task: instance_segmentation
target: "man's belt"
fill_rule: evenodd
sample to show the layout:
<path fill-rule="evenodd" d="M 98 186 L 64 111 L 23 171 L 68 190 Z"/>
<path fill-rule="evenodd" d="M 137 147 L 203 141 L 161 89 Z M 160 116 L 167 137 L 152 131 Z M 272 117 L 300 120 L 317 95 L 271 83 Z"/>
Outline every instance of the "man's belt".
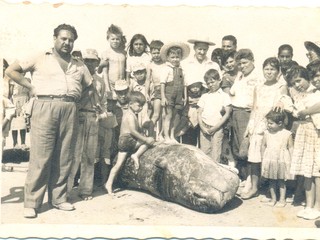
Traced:
<path fill-rule="evenodd" d="M 63 95 L 37 95 L 37 98 L 41 100 L 56 101 L 71 102 L 75 102 L 75 98 L 71 96 Z"/>
<path fill-rule="evenodd" d="M 80 112 L 85 112 L 96 113 L 96 111 L 95 110 L 83 109 L 79 109 Z"/>

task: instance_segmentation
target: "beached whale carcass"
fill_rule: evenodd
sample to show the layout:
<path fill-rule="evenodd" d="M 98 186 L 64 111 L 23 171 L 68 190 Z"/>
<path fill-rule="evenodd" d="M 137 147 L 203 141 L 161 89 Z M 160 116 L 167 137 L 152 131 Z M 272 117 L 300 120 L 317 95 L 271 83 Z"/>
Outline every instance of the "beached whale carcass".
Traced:
<path fill-rule="evenodd" d="M 139 169 L 135 171 L 133 161 L 127 161 L 121 171 L 118 179 L 119 183 L 122 187 L 133 188 L 148 191 L 157 196 L 165 200 L 178 203 L 191 209 L 202 212 L 211 213 L 221 209 L 229 201 L 234 197 L 239 186 L 239 179 L 236 173 L 225 167 L 220 164 L 216 163 L 196 147 L 182 144 L 166 144 L 162 143 L 148 150 L 141 156 Z"/>

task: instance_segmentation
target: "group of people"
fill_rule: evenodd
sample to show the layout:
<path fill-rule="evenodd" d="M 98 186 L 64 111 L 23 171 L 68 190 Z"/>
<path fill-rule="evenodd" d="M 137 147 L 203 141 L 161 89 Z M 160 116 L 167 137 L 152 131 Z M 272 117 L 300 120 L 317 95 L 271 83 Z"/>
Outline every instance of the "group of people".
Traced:
<path fill-rule="evenodd" d="M 304 42 L 310 62 L 305 69 L 293 60 L 293 48 L 286 43 L 278 48 L 278 57 L 270 57 L 264 61 L 261 75 L 255 66 L 254 55 L 250 49 L 237 49 L 237 39 L 231 35 L 223 36 L 221 48 L 213 49 L 211 59 L 207 56 L 209 47 L 216 45 L 208 39 L 189 39 L 188 43 L 193 45 L 192 51 L 187 43 L 179 42 L 164 43 L 158 39 L 149 43 L 143 34 L 134 34 L 126 49 L 126 39 L 120 27 L 111 24 L 107 32 L 107 50 L 99 55 L 95 49 L 78 50 L 72 51 L 78 33 L 72 25 L 60 24 L 53 32 L 54 47 L 48 51 L 29 59 L 16 61 L 5 70 L 6 77 L 26 88 L 33 98 L 29 103 L 31 122 L 31 143 L 29 169 L 25 186 L 24 216 L 28 218 L 36 217 L 47 188 L 49 202 L 57 209 L 68 211 L 75 209 L 69 201 L 70 193 L 80 172 L 78 194 L 84 200 L 91 200 L 96 176 L 100 176 L 98 185 L 104 185 L 109 194 L 113 193 L 113 183 L 129 154 L 137 171 L 139 170 L 139 159 L 146 150 L 159 142 L 171 144 L 183 143 L 197 146 L 215 162 L 227 164 L 239 175 L 241 181 L 238 193 L 243 200 L 257 197 L 262 178 L 269 183 L 269 194 L 262 200 L 271 206 L 284 207 L 288 201 L 286 193 L 286 185 L 289 180 L 295 181 L 295 193 L 305 192 L 305 208 L 296 215 L 305 219 L 315 219 L 320 217 L 320 156 L 317 149 L 320 144 L 320 97 L 320 47 L 312 42 Z M 31 82 L 23 75 L 30 71 L 32 78 Z M 117 153 L 116 163 L 111 164 Z M 280 193 L 277 198 L 277 187 Z"/>

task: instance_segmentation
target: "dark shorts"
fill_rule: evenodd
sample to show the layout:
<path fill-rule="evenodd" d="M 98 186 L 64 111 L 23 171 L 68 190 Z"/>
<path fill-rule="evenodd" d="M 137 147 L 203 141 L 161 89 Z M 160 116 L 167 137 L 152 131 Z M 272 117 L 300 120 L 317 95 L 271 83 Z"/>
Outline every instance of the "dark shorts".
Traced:
<path fill-rule="evenodd" d="M 124 134 L 119 137 L 118 146 L 119 152 L 134 152 L 136 148 L 137 142 L 138 141 L 134 138 L 133 138 L 131 134 Z"/>
<path fill-rule="evenodd" d="M 177 109 L 183 109 L 184 102 L 183 101 L 184 88 L 182 85 L 178 87 L 176 86 L 174 86 L 173 82 L 168 82 L 167 84 L 166 82 L 165 92 L 165 96 L 168 102 L 168 105 L 173 107 Z"/>
<path fill-rule="evenodd" d="M 153 95 L 152 99 L 161 99 L 161 86 L 155 86 L 154 88 Z"/>

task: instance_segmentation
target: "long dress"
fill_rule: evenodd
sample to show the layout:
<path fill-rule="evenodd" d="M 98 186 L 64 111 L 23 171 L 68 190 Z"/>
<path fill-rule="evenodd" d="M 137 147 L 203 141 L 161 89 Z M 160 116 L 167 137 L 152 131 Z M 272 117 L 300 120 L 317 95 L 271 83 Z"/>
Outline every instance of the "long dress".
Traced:
<path fill-rule="evenodd" d="M 266 148 L 263 155 L 262 166 L 261 170 L 262 176 L 268 179 L 275 179 L 273 180 L 281 179 L 286 180 L 294 178 L 291 174 L 290 176 L 291 156 L 288 147 L 288 140 L 292 133 L 285 129 L 282 130 L 275 133 L 271 133 L 267 131 L 265 132 Z"/>
<path fill-rule="evenodd" d="M 254 163 L 261 163 L 262 156 L 261 155 L 261 146 L 264 132 L 267 130 L 267 122 L 265 118 L 266 114 L 270 111 L 280 98 L 281 96 L 281 88 L 284 84 L 280 82 L 278 82 L 272 85 L 267 85 L 263 84 L 256 87 L 256 97 L 254 106 L 252 110 L 248 127 L 251 131 L 251 135 L 249 136 L 250 142 L 248 153 L 248 161 Z"/>

